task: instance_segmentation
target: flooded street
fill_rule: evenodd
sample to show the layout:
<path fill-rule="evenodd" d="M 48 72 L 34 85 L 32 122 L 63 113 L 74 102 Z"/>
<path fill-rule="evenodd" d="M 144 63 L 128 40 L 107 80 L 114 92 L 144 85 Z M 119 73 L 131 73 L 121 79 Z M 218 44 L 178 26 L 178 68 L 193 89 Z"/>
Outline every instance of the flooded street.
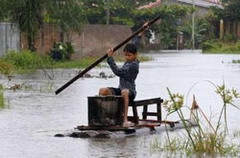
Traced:
<path fill-rule="evenodd" d="M 7 85 L 16 84 L 24 85 L 25 89 L 17 90 L 6 90 L 5 95 L 9 103 L 8 107 L 0 110 L 0 140 L 1 144 L 0 151 L 0 157 L 102 157 L 161 157 L 164 153 L 152 151 L 151 144 L 156 140 L 160 141 L 165 139 L 165 133 L 161 133 L 124 138 L 108 139 L 86 139 L 65 137 L 61 138 L 53 136 L 58 133 L 66 133 L 70 131 L 78 125 L 87 125 L 87 97 L 97 95 L 100 87 L 116 87 L 118 84 L 118 77 L 104 79 L 96 77 L 80 79 L 56 96 L 53 92 L 76 75 L 77 70 L 58 70 L 54 72 L 49 71 L 48 74 L 55 79 L 49 80 L 46 73 L 41 72 L 31 76 L 14 77 L 9 84 L 4 78 L 0 79 L 0 83 Z M 136 100 L 159 97 L 165 99 L 169 98 L 167 87 L 174 93 L 178 93 L 183 94 L 186 100 L 186 104 L 189 108 L 191 105 L 193 93 L 199 105 L 211 119 L 215 123 L 222 106 L 221 98 L 216 94 L 213 84 L 221 86 L 224 82 L 228 89 L 235 88 L 240 92 L 240 65 L 230 63 L 233 59 L 240 60 L 240 55 L 205 55 L 195 52 L 186 52 L 150 52 L 146 54 L 154 58 L 154 60 L 147 62 L 140 63 L 140 72 L 136 82 L 138 94 Z M 236 130 L 240 130 L 239 118 L 240 112 L 234 108 L 228 107 L 228 126 L 231 133 Z M 109 68 L 104 67 L 92 69 L 90 73 L 96 76 L 103 71 L 108 75 L 112 74 Z M 166 118 L 169 120 L 180 120 L 175 114 Z M 171 133 L 178 136 L 180 130 Z M 189 111 L 186 110 L 186 118 L 189 118 Z M 167 115 L 163 108 L 163 119 Z M 240 105 L 239 99 L 235 104 Z M 142 112 L 139 107 L 139 114 Z M 236 143 L 240 144 L 236 139 Z"/>

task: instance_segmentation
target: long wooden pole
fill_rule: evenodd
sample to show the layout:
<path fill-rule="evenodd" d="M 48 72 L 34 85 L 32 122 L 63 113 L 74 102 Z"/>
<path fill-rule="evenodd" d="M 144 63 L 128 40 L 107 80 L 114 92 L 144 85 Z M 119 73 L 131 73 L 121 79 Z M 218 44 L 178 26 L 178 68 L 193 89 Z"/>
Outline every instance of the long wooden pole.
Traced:
<path fill-rule="evenodd" d="M 91 65 L 81 72 L 76 76 L 70 80 L 65 84 L 61 87 L 55 91 L 56 96 L 58 94 L 74 82 L 85 74 L 100 63 L 107 58 L 108 55 L 106 54 L 100 58 Z M 142 32 L 146 30 L 147 28 L 161 18 L 159 17 L 161 16 L 157 16 L 157 17 L 153 19 L 141 28 L 126 39 L 118 45 L 115 47 L 113 49 L 114 52 L 120 48 L 128 42 L 137 35 Z"/>

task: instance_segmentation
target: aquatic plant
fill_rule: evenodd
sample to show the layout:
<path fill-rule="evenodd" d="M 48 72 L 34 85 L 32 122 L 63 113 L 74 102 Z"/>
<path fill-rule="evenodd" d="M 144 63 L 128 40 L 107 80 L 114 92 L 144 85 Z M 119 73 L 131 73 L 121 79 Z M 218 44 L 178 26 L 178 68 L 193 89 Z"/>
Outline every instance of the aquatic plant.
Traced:
<path fill-rule="evenodd" d="M 222 109 L 219 117 L 216 129 L 216 132 L 221 124 L 220 122 L 223 115 L 224 115 L 225 129 L 226 131 L 227 129 L 227 112 L 226 114 L 227 110 L 228 109 L 226 109 L 228 105 L 230 105 L 238 109 L 239 111 L 240 109 L 237 105 L 234 104 L 234 99 L 236 99 L 240 98 L 240 94 L 238 93 L 236 89 L 232 88 L 233 89 L 226 89 L 225 84 L 221 85 L 223 86 L 217 86 L 216 91 L 216 93 L 220 95 L 223 103 Z"/>
<path fill-rule="evenodd" d="M 191 110 L 191 116 L 193 120 L 195 120 L 198 126 L 196 127 L 188 127 L 184 124 L 184 128 L 187 134 L 186 139 L 180 139 L 177 143 L 186 147 L 184 148 L 176 148 L 176 140 L 169 137 L 168 130 L 167 133 L 167 141 L 165 145 L 164 149 L 172 152 L 176 150 L 184 150 L 187 155 L 191 153 L 199 153 L 206 156 L 208 155 L 215 156 L 222 156 L 231 155 L 236 156 L 239 152 L 239 147 L 233 144 L 229 144 L 226 140 L 226 134 L 228 133 L 227 114 L 227 106 L 231 105 L 237 109 L 240 109 L 239 107 L 234 104 L 234 100 L 240 98 L 240 94 L 238 93 L 236 89 L 227 89 L 225 85 L 217 86 L 210 82 L 216 89 L 216 93 L 220 96 L 223 103 L 218 119 L 216 126 L 213 125 L 206 116 L 200 107 L 197 103 L 194 95 L 193 100 L 192 107 L 187 109 Z M 167 88 L 170 98 L 164 102 L 164 106 L 167 112 L 168 112 L 167 116 L 175 112 L 177 113 L 181 121 L 185 124 L 186 120 L 183 114 L 182 107 L 188 107 L 184 105 L 183 95 L 178 94 L 172 94 L 169 88 Z M 200 116 L 203 116 L 204 120 L 209 124 L 210 128 L 204 130 L 203 120 L 200 121 Z M 224 119 L 223 124 L 221 119 Z M 219 127 L 223 127 L 223 129 Z"/>

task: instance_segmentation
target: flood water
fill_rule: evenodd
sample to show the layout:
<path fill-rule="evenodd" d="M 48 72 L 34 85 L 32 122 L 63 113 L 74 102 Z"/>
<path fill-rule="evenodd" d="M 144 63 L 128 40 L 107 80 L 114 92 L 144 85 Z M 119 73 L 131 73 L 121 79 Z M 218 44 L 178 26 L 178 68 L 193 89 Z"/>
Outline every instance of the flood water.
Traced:
<path fill-rule="evenodd" d="M 84 78 L 80 79 L 56 96 L 53 92 L 77 74 L 77 70 L 55 70 L 57 71 L 39 72 L 33 75 L 18 76 L 14 78 L 9 83 L 3 76 L 0 80 L 0 83 L 9 86 L 15 84 L 21 84 L 24 88 L 15 91 L 11 90 L 5 90 L 5 96 L 9 102 L 8 107 L 0 110 L 0 157 L 99 157 L 103 158 L 108 157 L 166 157 L 167 153 L 160 151 L 154 153 L 152 143 L 157 140 L 161 142 L 165 139 L 165 132 L 148 135 L 142 135 L 125 138 L 103 139 L 86 139 L 65 137 L 61 138 L 53 136 L 58 133 L 66 133 L 70 131 L 78 125 L 87 125 L 87 97 L 97 95 L 99 87 L 118 86 L 118 77 L 104 79 L 95 77 L 91 78 Z M 179 93 L 184 95 L 185 99 L 185 105 L 191 107 L 192 95 L 195 94 L 197 102 L 206 115 L 210 117 L 212 122 L 216 122 L 217 116 L 222 106 L 220 98 L 215 92 L 213 84 L 218 85 L 225 84 L 228 89 L 235 88 L 240 92 L 240 65 L 230 63 L 234 59 L 240 59 L 240 55 L 204 55 L 200 53 L 188 51 L 180 52 L 149 52 L 146 54 L 154 58 L 154 60 L 147 62 L 140 63 L 140 72 L 136 82 L 138 94 L 136 99 L 144 99 L 158 97 L 165 99 L 169 98 L 167 87 L 174 93 Z M 240 130 L 239 120 L 240 112 L 234 108 L 228 107 L 228 126 L 231 134 L 236 130 Z M 90 73 L 97 76 L 103 70 L 107 75 L 111 75 L 110 69 L 105 67 L 92 69 Z M 166 119 L 170 120 L 178 120 L 179 118 L 174 114 Z M 179 130 L 170 133 L 176 136 L 183 131 Z M 234 103 L 240 106 L 239 99 Z M 166 113 L 163 109 L 163 118 L 165 118 Z M 49 75 L 54 79 L 51 81 L 47 76 Z M 234 142 L 240 144 L 237 138 Z M 186 118 L 189 115 L 186 109 Z"/>

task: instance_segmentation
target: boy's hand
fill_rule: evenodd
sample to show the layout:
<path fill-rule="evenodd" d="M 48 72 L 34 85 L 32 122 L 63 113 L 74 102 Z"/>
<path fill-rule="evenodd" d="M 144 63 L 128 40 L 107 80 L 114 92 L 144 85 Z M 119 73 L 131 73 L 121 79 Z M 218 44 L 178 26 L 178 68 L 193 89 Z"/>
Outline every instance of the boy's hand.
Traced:
<path fill-rule="evenodd" d="M 114 53 L 112 48 L 107 50 L 108 57 L 112 57 Z"/>
<path fill-rule="evenodd" d="M 148 29 L 149 29 L 148 22 L 145 22 L 142 27 L 146 27 L 146 29 L 139 33 L 138 36 L 142 36 L 143 33 Z"/>

